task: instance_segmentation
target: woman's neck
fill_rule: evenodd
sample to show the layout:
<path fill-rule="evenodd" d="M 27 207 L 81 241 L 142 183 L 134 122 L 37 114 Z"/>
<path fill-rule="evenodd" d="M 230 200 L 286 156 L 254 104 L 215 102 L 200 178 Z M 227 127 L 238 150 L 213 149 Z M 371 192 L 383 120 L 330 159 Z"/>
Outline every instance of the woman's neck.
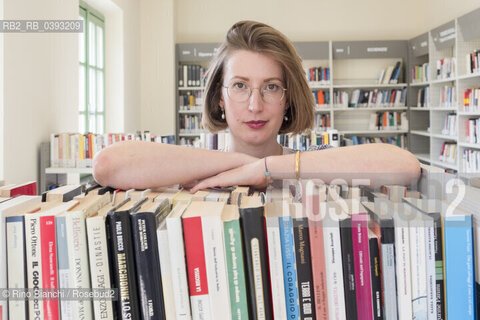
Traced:
<path fill-rule="evenodd" d="M 259 158 L 263 158 L 268 156 L 279 155 L 283 155 L 283 148 L 275 140 L 270 143 L 266 144 L 257 146 L 234 141 L 234 139 L 232 139 L 229 151 L 234 152 L 238 152 L 243 153 Z"/>

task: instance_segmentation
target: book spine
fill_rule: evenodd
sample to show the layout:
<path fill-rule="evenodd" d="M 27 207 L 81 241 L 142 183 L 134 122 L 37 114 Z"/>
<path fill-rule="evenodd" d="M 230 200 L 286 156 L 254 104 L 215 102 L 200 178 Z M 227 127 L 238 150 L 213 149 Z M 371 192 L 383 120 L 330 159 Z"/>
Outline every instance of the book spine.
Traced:
<path fill-rule="evenodd" d="M 434 228 L 433 218 L 429 217 L 425 219 L 425 235 L 426 253 L 425 257 L 426 261 L 426 274 L 427 296 L 427 311 L 428 319 L 437 319 L 436 304 L 436 295 L 435 288 L 436 284 L 435 273 L 435 251 Z"/>
<path fill-rule="evenodd" d="M 310 251 L 310 242 L 308 230 L 308 219 L 306 218 L 293 219 L 294 242 L 295 244 L 296 260 L 298 279 L 300 311 L 301 319 L 315 319 L 315 307 L 313 293 L 313 280 Z"/>
<path fill-rule="evenodd" d="M 372 293 L 373 311 L 374 319 L 378 320 L 383 319 L 382 304 L 381 278 L 380 269 L 380 255 L 378 243 L 378 238 L 374 237 L 369 239 L 370 266 L 370 270 L 372 286 Z"/>
<path fill-rule="evenodd" d="M 58 288 L 57 279 L 57 265 L 56 250 L 55 227 L 55 216 L 45 216 L 40 218 L 40 230 L 41 246 L 42 268 L 42 284 L 44 290 L 53 290 L 54 293 Z M 43 298 L 44 312 L 46 319 L 60 319 L 59 310 L 58 298 Z"/>
<path fill-rule="evenodd" d="M 158 252 L 158 244 L 156 234 L 156 223 L 154 214 L 151 212 L 140 212 L 131 216 L 133 240 L 136 268 L 136 273 L 138 284 L 140 310 L 142 319 L 156 319 L 165 317 L 164 303 L 162 287 L 160 264 Z"/>
<path fill-rule="evenodd" d="M 58 278 L 58 283 L 59 287 L 63 289 L 68 288 L 72 288 L 71 281 L 71 274 L 69 265 L 68 248 L 68 244 L 66 227 L 65 216 L 56 217 L 56 227 L 57 251 L 57 256 L 58 268 L 57 272 Z M 60 306 L 61 316 L 62 320 L 71 319 L 73 320 L 72 301 L 68 299 L 64 300 L 60 299 Z"/>
<path fill-rule="evenodd" d="M 86 221 L 90 270 L 92 288 L 107 289 L 111 288 L 110 268 L 108 256 L 108 250 L 104 217 L 96 216 L 95 217 L 87 218 Z M 112 301 L 105 298 L 93 300 L 94 313 L 95 319 L 109 319 L 113 320 L 114 317 Z"/>
<path fill-rule="evenodd" d="M 421 226 L 419 221 L 413 220 L 410 225 L 410 250 L 411 258 L 410 258 L 412 290 L 412 309 L 414 318 L 420 318 L 427 319 L 427 285 L 426 273 L 425 244 L 425 230 L 422 222 Z"/>
<path fill-rule="evenodd" d="M 433 224 L 434 232 L 434 242 L 435 274 L 435 282 L 436 304 L 436 312 L 438 320 L 445 320 L 445 295 L 444 272 L 443 239 L 442 220 L 441 214 L 437 213 L 429 215 L 433 218 L 434 226 Z"/>
<path fill-rule="evenodd" d="M 173 286 L 172 281 L 172 274 L 170 265 L 171 261 L 169 251 L 169 246 L 168 231 L 164 228 L 165 229 L 157 229 L 157 236 L 159 256 L 160 260 L 160 264 L 162 283 L 164 301 L 165 309 L 165 316 L 166 320 L 175 320 L 176 316 L 174 294 Z"/>
<path fill-rule="evenodd" d="M 357 319 L 356 291 L 355 293 L 355 275 L 354 258 L 352 238 L 351 219 L 345 219 L 340 221 L 339 221 L 341 244 L 342 263 L 343 271 L 344 283 L 345 303 L 346 315 L 348 319 Z"/>
<path fill-rule="evenodd" d="M 373 318 L 373 307 L 372 295 L 369 257 L 368 238 L 368 232 L 367 217 L 366 213 L 360 213 L 352 215 L 352 239 L 354 254 L 355 277 L 358 320 L 368 320 Z"/>
<path fill-rule="evenodd" d="M 225 247 L 227 268 L 228 274 L 230 300 L 232 319 L 239 320 L 248 319 L 248 311 L 247 294 L 245 274 L 243 254 L 241 233 L 239 219 L 226 222 L 224 222 Z"/>
<path fill-rule="evenodd" d="M 240 219 L 242 228 L 247 270 L 248 287 L 250 291 L 251 319 L 273 319 L 272 310 L 270 284 L 268 270 L 268 263 L 265 228 L 263 214 L 263 207 L 257 208 L 250 208 L 240 209 Z"/>
<path fill-rule="evenodd" d="M 192 308 L 192 315 L 194 320 L 208 319 L 212 319 L 210 309 L 208 285 L 204 251 L 202 222 L 200 217 L 192 217 L 190 218 L 184 218 L 183 223 L 187 268 L 189 288 Z"/>
<path fill-rule="evenodd" d="M 111 254 L 111 267 L 114 285 L 118 290 L 118 301 L 116 305 L 117 318 L 125 320 L 130 319 L 136 319 L 140 318 L 139 306 L 138 305 L 137 285 L 135 277 L 135 266 L 132 240 L 132 233 L 131 228 L 130 215 L 128 211 L 120 211 L 116 212 L 108 212 L 106 220 L 107 236 L 107 240 Z"/>
<path fill-rule="evenodd" d="M 318 320 L 328 320 L 328 303 L 326 279 L 325 258 L 322 222 L 320 221 L 309 220 L 309 232 L 312 261 L 312 271 L 314 287 L 316 314 Z"/>
<path fill-rule="evenodd" d="M 473 285 L 473 251 L 472 216 L 455 216 L 453 217 L 446 217 L 444 230 L 445 234 L 445 252 L 446 296 L 447 294 L 446 303 L 447 319 L 474 319 L 475 315 Z"/>
<path fill-rule="evenodd" d="M 211 309 L 212 319 L 223 319 L 227 320 L 231 319 L 231 313 L 225 262 L 225 258 L 223 240 L 223 225 L 219 216 L 215 217 L 202 217 L 202 226 L 207 276 L 208 288 Z"/>
<path fill-rule="evenodd" d="M 385 320 L 394 320 L 398 319 L 397 306 L 397 292 L 395 268 L 395 247 L 394 243 L 395 239 L 394 229 L 392 220 L 385 220 L 385 222 L 381 222 L 381 252 L 380 250 L 382 267 L 381 271 L 382 275 L 384 310 L 384 316 Z"/>
<path fill-rule="evenodd" d="M 43 319 L 44 315 L 43 304 L 39 297 L 41 286 L 43 284 L 42 273 L 41 245 L 40 222 L 38 217 L 28 217 L 28 214 L 25 219 L 26 248 L 27 264 L 27 270 L 28 288 L 32 289 L 33 298 L 29 300 L 29 319 Z"/>
<path fill-rule="evenodd" d="M 7 274 L 8 289 L 15 289 L 26 288 L 26 279 L 25 248 L 24 216 L 13 216 L 6 218 L 7 260 L 8 269 Z M 8 314 L 10 319 L 26 319 L 27 315 L 27 300 L 16 300 L 10 299 L 8 302 Z"/>
<path fill-rule="evenodd" d="M 190 308 L 190 302 L 188 286 L 185 256 L 185 251 L 182 225 L 181 218 L 168 218 L 167 216 L 166 220 L 169 243 L 169 253 L 171 261 L 172 283 L 174 289 L 174 296 L 176 315 L 177 319 L 182 320 L 188 320 L 192 318 Z"/>
<path fill-rule="evenodd" d="M 395 223 L 395 259 L 397 283 L 397 295 L 398 315 L 399 319 L 412 319 L 412 301 L 410 269 L 410 253 L 409 249 L 410 245 L 409 236 L 409 227 L 402 222 L 403 217 L 399 216 Z"/>
<path fill-rule="evenodd" d="M 300 310 L 298 294 L 297 276 L 295 252 L 295 246 L 293 236 L 293 223 L 291 217 L 279 217 L 279 222 L 281 246 L 282 253 L 284 286 L 285 290 L 287 313 L 287 319 L 296 320 L 300 318 Z"/>

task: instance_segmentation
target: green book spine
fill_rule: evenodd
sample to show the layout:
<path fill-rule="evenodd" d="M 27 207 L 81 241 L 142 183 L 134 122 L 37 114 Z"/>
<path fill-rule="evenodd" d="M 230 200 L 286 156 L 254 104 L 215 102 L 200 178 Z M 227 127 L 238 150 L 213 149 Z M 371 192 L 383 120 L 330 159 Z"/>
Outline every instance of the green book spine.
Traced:
<path fill-rule="evenodd" d="M 239 219 L 224 222 L 224 232 L 226 257 L 230 299 L 232 320 L 241 320 L 248 319 L 248 311 L 246 283 L 244 266 L 242 242 Z"/>

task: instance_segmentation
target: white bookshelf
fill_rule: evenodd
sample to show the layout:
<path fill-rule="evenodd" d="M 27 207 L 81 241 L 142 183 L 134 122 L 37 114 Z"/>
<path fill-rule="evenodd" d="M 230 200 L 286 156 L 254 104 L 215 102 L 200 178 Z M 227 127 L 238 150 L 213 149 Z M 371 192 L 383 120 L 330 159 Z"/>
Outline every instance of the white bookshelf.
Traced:
<path fill-rule="evenodd" d="M 476 173 L 465 173 L 466 169 L 462 158 L 465 150 L 480 151 L 480 144 L 467 142 L 467 124 L 469 118 L 480 118 L 480 111 L 465 110 L 463 104 L 463 90 L 467 88 L 480 87 L 480 72 L 470 73 L 466 65 L 466 55 L 480 48 L 480 8 L 429 31 L 409 41 L 409 65 L 407 75 L 409 82 L 409 94 L 408 99 L 410 124 L 409 141 L 409 147 L 419 160 L 458 172 L 460 177 Z M 456 58 L 456 69 L 453 75 L 445 79 L 437 79 L 436 70 L 436 62 L 443 58 Z M 427 61 L 430 65 L 429 81 L 419 82 L 412 82 L 412 72 L 411 68 L 415 65 L 420 65 Z M 439 161 L 440 152 L 444 142 L 456 143 L 456 156 L 453 162 Z M 440 96 L 446 86 L 453 87 L 453 91 L 456 97 L 456 102 L 449 106 L 442 107 L 440 103 Z M 447 114 L 456 114 L 457 126 L 454 134 L 445 135 L 441 133 Z M 418 90 L 429 87 L 429 107 L 417 107 Z"/>

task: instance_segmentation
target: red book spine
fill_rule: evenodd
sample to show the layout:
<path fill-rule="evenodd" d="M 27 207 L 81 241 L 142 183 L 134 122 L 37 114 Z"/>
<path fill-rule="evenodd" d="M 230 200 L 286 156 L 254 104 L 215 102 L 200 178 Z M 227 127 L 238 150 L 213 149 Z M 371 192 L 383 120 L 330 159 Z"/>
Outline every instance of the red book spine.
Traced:
<path fill-rule="evenodd" d="M 37 195 L 37 183 L 35 182 L 33 182 L 28 184 L 14 188 L 10 190 L 10 197 L 15 197 L 21 195 Z"/>
<path fill-rule="evenodd" d="M 370 262 L 369 251 L 367 214 L 364 212 L 352 215 L 352 237 L 354 257 L 354 266 L 356 291 L 358 318 L 358 320 L 369 320 L 373 319 L 373 307 L 371 283 Z"/>
<path fill-rule="evenodd" d="M 44 290 L 51 290 L 52 297 L 54 297 L 58 288 L 57 277 L 56 243 L 55 234 L 55 216 L 45 216 L 40 218 L 40 230 L 41 246 L 42 268 L 42 284 Z M 59 311 L 58 298 L 44 298 L 43 302 L 45 319 L 59 319 Z"/>
<path fill-rule="evenodd" d="M 187 269 L 189 284 L 190 296 L 204 295 L 208 294 L 208 286 L 205 261 L 203 238 L 201 217 L 183 218 L 184 235 Z"/>

